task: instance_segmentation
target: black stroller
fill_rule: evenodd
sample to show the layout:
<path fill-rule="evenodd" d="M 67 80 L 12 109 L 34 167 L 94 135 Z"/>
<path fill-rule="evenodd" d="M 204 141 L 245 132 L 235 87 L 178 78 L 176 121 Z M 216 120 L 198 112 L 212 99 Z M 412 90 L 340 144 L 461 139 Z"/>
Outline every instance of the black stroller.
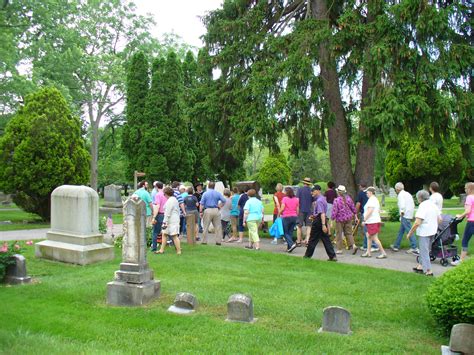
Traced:
<path fill-rule="evenodd" d="M 432 241 L 430 256 L 430 260 L 433 261 L 438 257 L 440 260 L 440 264 L 445 267 L 449 264 L 448 258 L 451 258 L 453 262 L 460 259 L 457 248 L 453 243 L 458 237 L 457 225 L 463 221 L 463 219 L 458 219 L 450 215 L 441 215 L 442 221 L 438 227 L 438 231 Z M 420 257 L 417 255 L 417 262 L 420 262 Z"/>

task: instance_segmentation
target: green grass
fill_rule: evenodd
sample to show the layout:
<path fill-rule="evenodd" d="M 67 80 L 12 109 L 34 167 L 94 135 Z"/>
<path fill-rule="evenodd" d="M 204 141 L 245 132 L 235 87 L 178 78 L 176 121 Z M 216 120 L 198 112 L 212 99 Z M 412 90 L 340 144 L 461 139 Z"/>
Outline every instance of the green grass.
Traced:
<path fill-rule="evenodd" d="M 49 228 L 49 223 L 43 222 L 41 220 L 37 215 L 30 213 L 25 212 L 19 209 L 14 211 L 8 210 L 0 210 L 0 221 L 11 221 L 11 224 L 0 224 L 0 231 L 22 230 L 27 229 Z"/>
<path fill-rule="evenodd" d="M 183 255 L 179 258 L 169 248 L 164 256 L 149 255 L 149 262 L 161 284 L 162 289 L 160 298 L 146 307 L 128 308 L 110 307 L 105 304 L 107 282 L 111 281 L 121 261 L 118 256 L 114 261 L 83 267 L 34 259 L 32 247 L 26 252 L 29 274 L 38 279 L 36 283 L 19 287 L 0 287 L 3 306 L 0 310 L 0 348 L 7 353 L 57 354 L 62 353 L 176 353 L 190 352 L 211 353 L 321 353 L 337 354 L 358 353 L 403 353 L 438 354 L 440 345 L 449 342 L 437 330 L 423 301 L 427 288 L 433 280 L 418 275 L 358 266 L 332 263 L 240 249 L 206 246 L 184 247 Z M 323 308 L 331 305 L 343 306 L 351 312 L 353 334 L 349 336 L 316 332 L 321 325 Z M 227 298 L 234 293 L 252 294 L 257 322 L 253 324 L 230 323 L 225 321 Z M 177 316 L 166 311 L 179 291 L 191 292 L 197 296 L 199 303 L 198 311 L 192 316 Z"/>

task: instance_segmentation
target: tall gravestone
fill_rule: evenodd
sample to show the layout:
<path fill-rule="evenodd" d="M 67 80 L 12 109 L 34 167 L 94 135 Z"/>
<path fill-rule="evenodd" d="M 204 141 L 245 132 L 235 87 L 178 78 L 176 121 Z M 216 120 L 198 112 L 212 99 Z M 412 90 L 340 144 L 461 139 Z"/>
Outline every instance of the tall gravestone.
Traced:
<path fill-rule="evenodd" d="M 117 185 L 111 184 L 113 185 L 109 185 L 105 186 L 104 191 L 104 200 L 103 207 L 116 208 L 122 208 L 123 204 L 121 196 L 121 191 L 122 187 Z"/>
<path fill-rule="evenodd" d="M 140 200 L 136 201 L 132 199 L 128 199 L 125 203 L 123 208 L 124 218 L 124 236 L 122 248 L 122 262 L 119 270 L 115 272 L 115 279 L 107 284 L 107 304 L 118 306 L 140 306 L 148 303 L 159 296 L 160 292 L 160 281 L 154 280 L 154 272 L 149 268 L 146 257 L 146 243 L 145 239 L 146 227 L 146 207 L 144 202 Z"/>
<path fill-rule="evenodd" d="M 103 242 L 103 235 L 99 233 L 98 227 L 99 219 L 99 206 L 97 192 L 86 186 L 81 186 L 63 185 L 54 190 L 51 197 L 51 230 L 47 232 L 46 236 L 47 240 L 40 242 L 35 245 L 35 253 L 36 257 L 48 259 L 63 262 L 84 265 L 106 260 L 110 260 L 114 258 L 114 250 L 112 246 L 108 245 Z"/>

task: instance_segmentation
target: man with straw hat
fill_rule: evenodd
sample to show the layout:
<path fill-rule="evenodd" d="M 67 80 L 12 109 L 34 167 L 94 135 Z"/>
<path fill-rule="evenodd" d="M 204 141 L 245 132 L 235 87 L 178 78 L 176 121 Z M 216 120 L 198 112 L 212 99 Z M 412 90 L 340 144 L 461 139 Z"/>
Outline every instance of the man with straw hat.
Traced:
<path fill-rule="evenodd" d="M 299 197 L 299 212 L 297 224 L 297 246 L 301 246 L 302 237 L 302 233 L 303 225 L 305 228 L 305 243 L 307 246 L 310 235 L 311 227 L 311 223 L 310 218 L 312 211 L 312 205 L 313 199 L 311 189 L 311 178 L 307 177 L 302 180 L 304 186 L 298 189 L 297 194 L 298 199 Z"/>

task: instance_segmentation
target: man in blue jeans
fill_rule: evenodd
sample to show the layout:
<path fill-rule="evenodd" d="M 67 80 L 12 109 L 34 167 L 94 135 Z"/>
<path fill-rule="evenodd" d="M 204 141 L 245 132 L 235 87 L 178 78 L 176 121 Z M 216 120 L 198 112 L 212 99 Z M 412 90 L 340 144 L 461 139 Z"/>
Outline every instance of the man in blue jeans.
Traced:
<path fill-rule="evenodd" d="M 356 212 L 359 218 L 359 220 L 363 220 L 362 215 L 363 217 L 364 211 L 364 207 L 368 200 L 367 194 L 364 190 L 367 188 L 367 184 L 363 182 L 359 182 L 359 191 L 356 198 Z M 361 250 L 367 250 L 367 230 L 365 225 L 364 224 L 362 229 L 363 233 L 363 247 L 361 247 Z M 375 252 L 379 250 L 376 243 L 372 241 L 372 247 L 370 251 Z"/>
<path fill-rule="evenodd" d="M 397 194 L 397 202 L 399 210 L 400 218 L 400 222 L 401 222 L 397 238 L 394 244 L 390 246 L 393 251 L 398 252 L 400 249 L 400 245 L 404 234 L 409 232 L 412 226 L 411 222 L 414 216 L 414 212 L 415 206 L 413 198 L 411 194 L 404 190 L 404 186 L 402 182 L 398 182 L 395 186 L 395 190 Z M 417 241 L 414 232 L 409 239 L 410 244 L 410 248 L 406 251 L 407 253 L 418 254 Z"/>

